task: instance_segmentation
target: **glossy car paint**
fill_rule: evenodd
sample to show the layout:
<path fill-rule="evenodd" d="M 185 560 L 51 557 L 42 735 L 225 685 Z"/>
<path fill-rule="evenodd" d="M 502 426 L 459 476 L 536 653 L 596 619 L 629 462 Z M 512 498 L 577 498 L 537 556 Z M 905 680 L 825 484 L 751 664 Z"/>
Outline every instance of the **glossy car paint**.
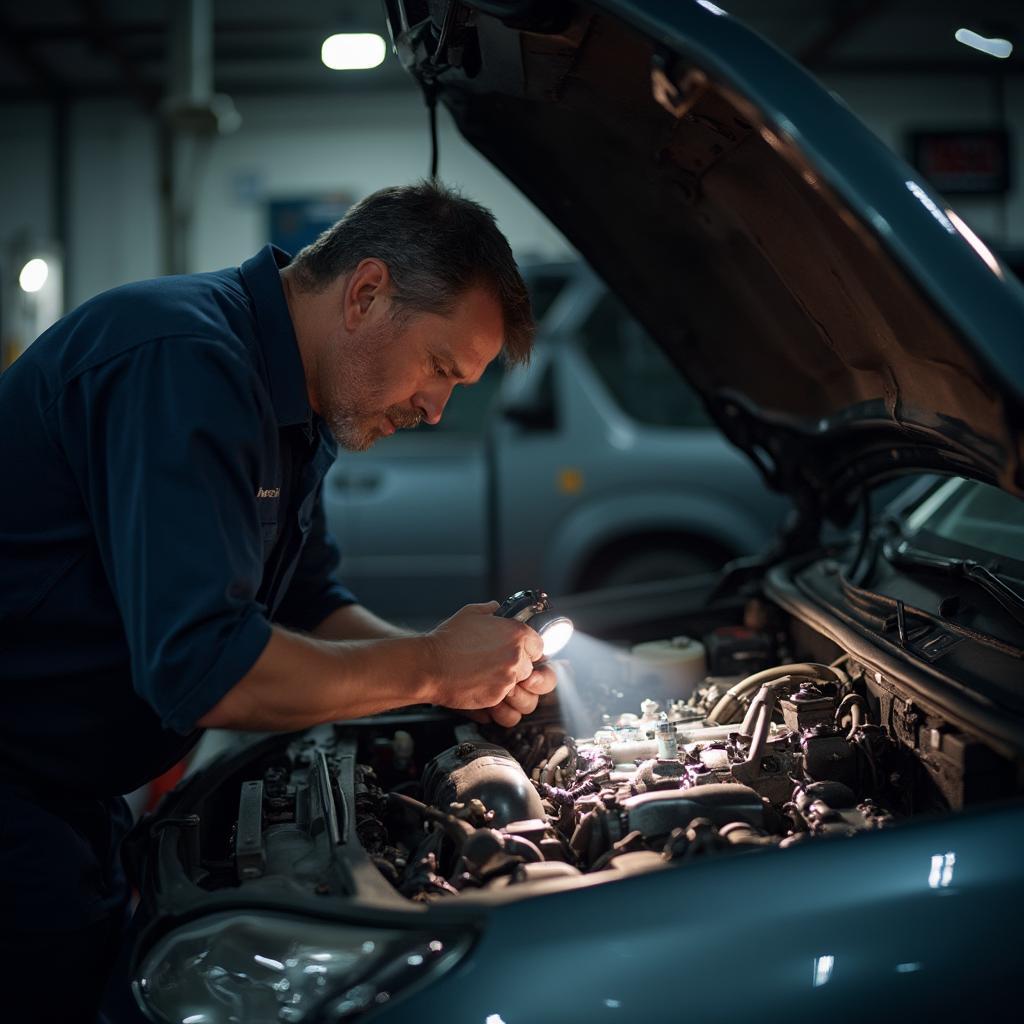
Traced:
<path fill-rule="evenodd" d="M 372 1017 L 379 1024 L 417 1019 L 467 1024 L 518 1024 L 700 1020 L 704 1021 L 781 1020 L 785 1021 L 971 1019 L 1009 998 L 1019 982 L 1019 909 L 1024 899 L 1024 881 L 1017 852 L 1024 837 L 1024 808 L 1011 807 L 966 813 L 950 820 L 922 821 L 855 838 L 711 859 L 604 885 L 513 903 L 488 911 L 477 946 L 461 966 L 413 996 Z"/>

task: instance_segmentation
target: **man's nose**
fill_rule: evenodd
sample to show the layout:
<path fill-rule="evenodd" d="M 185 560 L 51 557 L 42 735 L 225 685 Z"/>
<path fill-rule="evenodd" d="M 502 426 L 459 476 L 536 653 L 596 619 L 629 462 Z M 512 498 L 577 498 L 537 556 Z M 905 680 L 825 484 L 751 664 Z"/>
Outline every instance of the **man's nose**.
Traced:
<path fill-rule="evenodd" d="M 440 380 L 423 389 L 414 397 L 414 405 L 422 411 L 424 421 L 431 425 L 436 425 L 441 419 L 443 411 L 450 397 L 454 386 L 454 382 Z"/>

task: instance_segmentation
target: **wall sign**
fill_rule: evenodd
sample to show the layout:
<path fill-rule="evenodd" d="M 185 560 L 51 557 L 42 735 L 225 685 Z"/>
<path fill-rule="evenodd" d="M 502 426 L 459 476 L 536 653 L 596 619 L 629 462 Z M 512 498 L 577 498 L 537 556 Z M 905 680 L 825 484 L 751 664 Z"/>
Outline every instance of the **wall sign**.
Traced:
<path fill-rule="evenodd" d="M 293 255 L 310 243 L 342 217 L 354 200 L 345 193 L 301 198 L 273 199 L 267 202 L 270 242 Z"/>
<path fill-rule="evenodd" d="M 1011 158 L 1008 133 L 1003 129 L 933 132 L 918 132 L 910 135 L 911 162 L 940 193 L 947 195 L 978 195 L 1001 194 L 1007 192 L 1011 183 Z"/>

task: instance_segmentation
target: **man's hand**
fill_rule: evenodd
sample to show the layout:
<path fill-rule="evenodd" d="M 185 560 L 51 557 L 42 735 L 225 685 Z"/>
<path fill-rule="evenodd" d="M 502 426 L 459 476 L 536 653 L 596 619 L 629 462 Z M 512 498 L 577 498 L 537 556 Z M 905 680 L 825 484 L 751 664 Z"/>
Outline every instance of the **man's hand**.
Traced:
<path fill-rule="evenodd" d="M 524 706 L 532 696 L 536 706 L 534 691 L 519 688 L 536 675 L 533 661 L 543 656 L 543 641 L 535 630 L 515 620 L 497 617 L 493 614 L 499 606 L 496 602 L 467 605 L 424 637 L 431 650 L 432 702 L 457 709 L 495 708 L 510 697 Z M 508 704 L 509 709 L 515 712 L 515 704 Z"/>
<path fill-rule="evenodd" d="M 501 702 L 491 707 L 477 711 L 466 711 L 468 717 L 482 724 L 492 722 L 507 728 L 516 726 L 523 717 L 532 713 L 536 708 L 540 697 L 554 690 L 557 683 L 556 671 L 550 664 L 544 664 L 535 667 L 531 676 L 516 685 Z"/>

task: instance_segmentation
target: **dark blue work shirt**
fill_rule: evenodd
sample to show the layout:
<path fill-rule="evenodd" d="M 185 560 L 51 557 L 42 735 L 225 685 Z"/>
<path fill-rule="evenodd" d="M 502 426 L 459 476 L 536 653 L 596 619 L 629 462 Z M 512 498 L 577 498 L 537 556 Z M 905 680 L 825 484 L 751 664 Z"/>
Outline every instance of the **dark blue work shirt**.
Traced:
<path fill-rule="evenodd" d="M 196 723 L 248 672 L 268 642 L 272 622 L 309 631 L 335 609 L 356 599 L 332 578 L 339 552 L 326 532 L 321 499 L 323 476 L 337 453 L 333 440 L 310 408 L 300 356 L 278 273 L 289 256 L 269 246 L 237 269 L 135 283 L 98 295 L 52 326 L 0 378 L 0 779 L 37 790 L 102 795 L 128 792 L 173 764 L 194 740 Z"/>

